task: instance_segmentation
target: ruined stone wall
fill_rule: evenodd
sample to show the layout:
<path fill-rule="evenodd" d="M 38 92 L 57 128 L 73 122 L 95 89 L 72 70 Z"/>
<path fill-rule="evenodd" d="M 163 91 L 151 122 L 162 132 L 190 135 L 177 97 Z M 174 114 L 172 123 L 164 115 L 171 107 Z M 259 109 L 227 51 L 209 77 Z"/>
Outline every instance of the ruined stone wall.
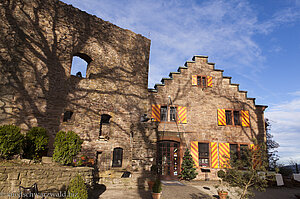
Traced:
<path fill-rule="evenodd" d="M 66 193 L 67 188 L 69 183 L 75 176 L 79 174 L 83 178 L 85 182 L 89 187 L 93 187 L 93 168 L 83 167 L 78 167 L 74 168 L 68 167 L 63 167 L 44 166 L 38 165 L 32 166 L 26 165 L 28 166 L 8 166 L 0 168 L 0 198 L 18 198 L 16 197 L 8 197 L 13 195 L 11 194 L 19 194 L 19 186 L 27 187 L 31 187 L 36 182 L 40 194 L 45 194 L 46 198 L 63 198 L 61 197 L 55 197 Z M 53 197 L 49 197 L 51 193 Z"/>
<path fill-rule="evenodd" d="M 34 126 L 46 127 L 50 136 L 50 145 L 52 145 L 56 133 L 60 130 L 67 131 L 71 130 L 77 132 L 84 139 L 83 150 L 86 154 L 95 157 L 97 152 L 101 152 L 102 157 L 106 162 L 104 166 L 111 167 L 112 150 L 116 147 L 120 147 L 124 149 L 123 169 L 129 166 L 132 158 L 132 134 L 140 135 L 146 131 L 138 126 L 141 115 L 147 112 L 148 104 L 147 100 L 148 94 L 147 88 L 150 41 L 141 35 L 120 28 L 110 23 L 65 4 L 59 1 L 53 0 L 44 1 L 40 0 L 15 0 L 13 1 L 1 1 L 0 8 L 0 124 L 15 124 L 26 130 Z M 70 75 L 72 60 L 74 55 L 82 58 L 88 62 L 86 79 Z M 103 139 L 98 140 L 101 114 L 108 114 L 112 116 L 110 124 L 103 126 Z M 74 111 L 72 118 L 67 122 L 62 121 L 64 111 Z"/>
<path fill-rule="evenodd" d="M 263 113 L 265 106 L 255 106 L 255 98 L 247 98 L 247 91 L 239 91 L 239 84 L 231 84 L 231 77 L 224 77 L 222 70 L 215 69 L 213 63 L 209 63 L 206 56 L 195 56 L 192 61 L 187 62 L 184 67 L 180 67 L 178 71 L 170 74 L 170 78 L 164 78 L 162 84 L 155 85 L 155 90 L 151 90 L 150 94 L 151 104 L 165 105 L 170 104 L 169 97 L 170 96 L 174 105 L 187 107 L 187 124 L 179 124 L 175 122 L 162 122 L 158 123 L 158 131 L 163 132 L 161 139 L 169 140 L 168 139 L 180 141 L 182 146 L 181 157 L 186 147 L 190 148 L 191 141 L 206 142 L 233 143 L 239 143 L 252 144 L 252 139 L 265 140 L 264 118 Z M 217 109 L 248 110 L 250 115 L 250 127 L 238 126 L 218 126 Z M 192 84 L 192 75 L 212 76 L 212 87 L 201 88 Z M 150 108 L 148 113 L 151 114 Z"/>

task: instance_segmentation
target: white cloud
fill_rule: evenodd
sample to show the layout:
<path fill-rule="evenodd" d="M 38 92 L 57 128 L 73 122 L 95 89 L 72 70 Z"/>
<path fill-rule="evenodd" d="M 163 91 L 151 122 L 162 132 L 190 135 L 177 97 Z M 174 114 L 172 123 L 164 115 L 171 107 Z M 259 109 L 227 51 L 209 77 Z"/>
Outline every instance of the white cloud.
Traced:
<path fill-rule="evenodd" d="M 249 77 L 249 72 L 254 73 L 258 72 L 263 66 L 264 56 L 259 46 L 252 36 L 258 32 L 267 34 L 283 23 L 293 21 L 300 16 L 300 12 L 289 12 L 296 9 L 284 9 L 277 13 L 270 19 L 264 22 L 258 22 L 258 13 L 247 0 L 216 0 L 204 1 L 188 0 L 184 1 L 174 0 L 167 1 L 161 0 L 145 0 L 141 1 L 135 0 L 120 1 L 114 0 L 87 0 L 83 1 L 69 0 L 64 0 L 65 2 L 72 3 L 76 6 L 105 20 L 107 20 L 123 28 L 129 29 L 150 38 L 152 42 L 151 49 L 150 72 L 149 86 L 154 86 L 152 85 L 172 71 L 176 71 L 177 67 L 183 64 L 194 55 L 201 54 L 210 56 L 210 60 L 218 64 L 222 65 L 222 69 L 226 69 L 230 68 L 237 71 L 245 71 Z"/>
<path fill-rule="evenodd" d="M 268 16 L 262 22 L 259 18 L 258 10 L 252 6 L 251 1 L 243 0 L 211 0 L 207 1 L 187 0 L 183 1 L 175 0 L 163 1 L 165 0 L 142 0 L 144 1 L 132 0 L 121 1 L 113 0 L 62 0 L 65 2 L 71 3 L 75 6 L 119 26 L 141 34 L 151 39 L 150 67 L 149 82 L 149 86 L 153 87 L 155 83 L 160 83 L 160 79 L 167 76 L 169 72 L 176 71 L 178 66 L 182 65 L 195 54 L 201 54 L 210 56 L 210 61 L 217 63 L 217 68 L 228 69 L 245 78 L 255 81 L 255 73 L 259 72 L 264 65 L 265 58 L 260 45 L 255 39 L 256 34 L 269 34 L 284 25 L 296 22 L 300 17 L 299 4 L 300 0 L 295 0 L 295 7 L 280 7 L 272 16 Z M 272 133 L 275 139 L 281 144 L 280 151 L 282 161 L 286 161 L 291 158 L 298 158 L 300 162 L 300 150 L 298 145 L 300 138 L 300 124 L 298 120 L 300 112 L 300 99 L 297 99 L 271 107 L 265 115 L 271 120 L 272 126 Z M 265 90 L 274 96 L 278 95 L 257 82 L 256 85 L 259 89 Z M 280 46 L 277 46 L 273 51 L 281 51 Z M 300 91 L 294 93 L 295 96 L 300 95 Z"/>
<path fill-rule="evenodd" d="M 290 159 L 300 162 L 300 149 L 299 145 L 300 141 L 300 125 L 299 121 L 300 111 L 300 98 L 271 107 L 266 113 L 266 117 L 270 119 L 271 123 L 271 133 L 274 137 L 275 141 L 279 142 L 280 146 L 278 150 L 281 157 L 280 160 L 281 162 L 288 163 Z"/>
<path fill-rule="evenodd" d="M 300 91 L 297 91 L 289 93 L 290 95 L 299 96 L 300 96 Z M 299 0 L 299 1 L 300 1 L 300 0 Z"/>

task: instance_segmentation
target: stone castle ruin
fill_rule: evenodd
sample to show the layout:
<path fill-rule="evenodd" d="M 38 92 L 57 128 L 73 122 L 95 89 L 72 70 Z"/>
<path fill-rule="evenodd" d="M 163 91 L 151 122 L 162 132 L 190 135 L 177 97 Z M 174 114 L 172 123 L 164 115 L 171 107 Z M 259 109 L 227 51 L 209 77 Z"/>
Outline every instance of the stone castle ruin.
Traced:
<path fill-rule="evenodd" d="M 195 56 L 176 72 L 170 73 L 170 78 L 163 78 L 161 84 L 155 85 L 155 89 L 147 89 L 148 77 L 150 40 L 129 30 L 125 30 L 57 0 L 5 0 L 0 3 L 1 16 L 0 21 L 0 124 L 15 124 L 26 130 L 35 126 L 47 128 L 50 138 L 49 156 L 53 151 L 53 144 L 56 133 L 60 130 L 76 132 L 85 141 L 81 152 L 96 160 L 96 166 L 100 172 L 115 170 L 125 170 L 145 176 L 152 165 L 158 165 L 160 174 L 166 179 L 174 179 L 179 175 L 183 154 L 186 148 L 190 149 L 199 174 L 198 179 L 204 179 L 203 169 L 209 169 L 210 178 L 216 178 L 216 171 L 222 167 L 222 153 L 233 151 L 238 154 L 243 148 L 253 144 L 252 139 L 265 140 L 264 106 L 255 105 L 255 98 L 247 98 L 247 91 L 239 91 L 239 85 L 231 83 L 231 78 L 223 76 L 223 71 L 214 68 L 214 63 L 209 63 L 207 56 Z M 87 62 L 86 77 L 71 75 L 72 59 L 76 55 Z"/>

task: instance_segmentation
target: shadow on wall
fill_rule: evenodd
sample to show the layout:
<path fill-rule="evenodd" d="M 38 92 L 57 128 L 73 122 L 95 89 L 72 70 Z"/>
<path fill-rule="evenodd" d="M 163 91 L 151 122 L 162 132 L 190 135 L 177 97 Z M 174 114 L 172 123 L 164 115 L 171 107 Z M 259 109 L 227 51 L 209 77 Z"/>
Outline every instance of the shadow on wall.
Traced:
<path fill-rule="evenodd" d="M 127 122 L 137 123 L 136 116 L 145 112 L 137 102 L 143 100 L 147 100 L 147 79 L 140 80 L 147 76 L 145 70 L 148 66 L 149 55 L 147 54 L 150 47 L 150 41 L 144 38 L 110 24 L 87 14 L 61 2 L 52 0 L 48 1 L 34 0 L 12 0 L 3 2 L 0 7 L 2 15 L 0 21 L 0 43 L 1 47 L 0 58 L 0 84 L 1 88 L 0 109 L 0 123 L 13 123 L 26 130 L 34 126 L 41 126 L 46 128 L 50 135 L 50 145 L 54 140 L 54 136 L 59 130 L 62 120 L 62 115 L 66 108 L 71 106 L 77 109 L 82 109 L 87 113 L 91 113 L 92 117 L 86 120 L 91 121 L 95 120 L 96 116 L 100 118 L 100 111 L 88 106 L 89 102 L 80 103 L 91 95 L 109 95 L 112 100 L 108 100 L 110 111 L 116 111 L 114 100 L 119 105 L 118 110 L 126 110 L 130 113 L 137 114 Z M 97 58 L 97 64 L 101 66 L 101 72 L 87 75 L 89 79 L 101 78 L 102 82 L 111 83 L 110 89 L 78 88 L 82 78 L 70 75 L 72 56 L 78 56 L 91 63 Z M 98 57 L 90 57 L 82 52 L 92 36 L 96 43 L 103 46 L 103 54 Z M 117 130 L 129 136 L 129 132 L 120 124 L 113 122 Z M 109 65 L 111 60 L 107 59 L 106 55 L 124 64 L 124 66 L 116 63 Z M 125 117 L 126 113 L 118 112 L 118 117 Z M 138 83 L 135 81 L 140 73 L 143 78 L 139 78 Z M 130 41 L 125 38 L 132 36 L 136 37 Z M 145 90 L 144 93 L 136 93 L 140 90 Z M 130 46 L 124 45 L 131 41 Z M 88 134 L 87 139 L 93 140 Z M 134 87 L 133 92 L 129 87 Z M 135 58 L 127 60 L 128 57 Z M 108 107 L 103 105 L 103 109 Z"/>
<path fill-rule="evenodd" d="M 10 121 L 18 125 L 25 129 L 31 128 L 33 125 L 45 127 L 50 133 L 50 141 L 53 141 L 54 135 L 59 129 L 61 115 L 67 103 L 69 79 L 71 77 L 66 75 L 65 68 L 71 56 L 74 49 L 80 49 L 87 39 L 85 35 L 90 32 L 88 20 L 86 26 L 82 26 L 78 23 L 73 24 L 74 32 L 83 32 L 83 34 L 65 35 L 65 37 L 71 37 L 69 42 L 65 42 L 63 36 L 58 34 L 58 28 L 62 26 L 59 16 L 60 9 L 58 3 L 39 1 L 30 2 L 13 0 L 1 3 L 1 12 L 5 14 L 1 18 L 1 28 L 0 32 L 2 48 L 4 48 L 0 55 L 1 68 L 0 73 L 1 77 L 4 77 L 1 82 L 1 90 L 6 92 L 0 97 L 8 107 L 11 106 L 13 110 L 3 108 L 2 111 L 8 118 L 0 118 L 6 122 Z M 50 8 L 53 12 L 45 15 L 45 7 Z M 6 100 L 5 96 L 13 96 L 13 99 Z M 48 23 L 43 23 L 46 16 Z M 12 100 L 16 105 L 11 104 Z M 32 3 L 35 5 L 27 5 Z M 45 26 L 48 26 L 46 31 Z M 74 19 L 69 20 L 74 21 Z"/>
<path fill-rule="evenodd" d="M 98 30 L 93 30 L 101 20 L 87 14 L 67 5 L 55 0 L 44 1 L 40 0 L 12 0 L 1 3 L 0 9 L 1 13 L 0 24 L 0 78 L 0 101 L 0 123 L 13 123 L 26 130 L 34 126 L 45 127 L 50 134 L 50 144 L 53 143 L 55 134 L 60 130 L 61 123 L 64 119 L 62 115 L 70 105 L 100 117 L 99 111 L 78 102 L 90 95 L 109 95 L 115 100 L 112 104 L 118 103 L 119 110 L 127 110 L 131 114 L 119 112 L 117 117 L 129 117 L 127 122 L 133 124 L 130 131 L 115 121 L 111 122 L 118 131 L 130 137 L 131 132 L 135 133 L 136 144 L 142 140 L 150 150 L 154 150 L 155 146 L 146 134 L 145 127 L 139 123 L 139 115 L 145 114 L 145 108 L 137 101 L 148 101 L 147 80 L 147 75 L 144 71 L 148 64 L 150 42 L 139 36 L 133 39 L 131 33 L 125 32 L 120 41 L 114 41 L 116 38 L 113 31 L 105 29 L 106 25 L 119 31 L 122 31 L 115 26 L 106 24 Z M 91 74 L 87 77 L 91 79 L 101 78 L 105 82 L 112 82 L 117 85 L 114 89 L 102 90 L 91 88 L 78 88 L 82 78 L 71 76 L 69 72 L 71 68 L 72 56 L 78 56 L 90 63 L 94 61 L 82 53 L 77 53 L 82 51 L 90 38 L 95 35 L 99 36 L 94 40 L 105 47 L 103 51 L 105 55 L 115 52 L 121 63 L 125 63 L 133 68 L 115 64 L 107 66 L 103 63 L 101 73 Z M 95 194 L 102 194 L 106 189 L 104 185 L 100 185 L 95 188 Z M 145 170 L 141 168 L 142 172 L 142 178 L 148 176 Z M 132 45 L 125 45 L 128 36 Z M 139 83 L 135 81 L 141 73 L 141 79 Z M 147 165 L 147 160 L 143 159 L 141 165 Z M 87 140 L 93 140 L 92 136 L 87 134 Z M 102 55 L 100 63 L 107 58 Z M 145 91 L 138 94 L 139 89 Z M 132 56 L 136 59 L 126 59 Z M 58 190 L 44 190 L 48 191 L 60 191 Z M 112 105 L 112 111 L 116 108 Z M 89 118 L 92 122 L 95 118 Z"/>

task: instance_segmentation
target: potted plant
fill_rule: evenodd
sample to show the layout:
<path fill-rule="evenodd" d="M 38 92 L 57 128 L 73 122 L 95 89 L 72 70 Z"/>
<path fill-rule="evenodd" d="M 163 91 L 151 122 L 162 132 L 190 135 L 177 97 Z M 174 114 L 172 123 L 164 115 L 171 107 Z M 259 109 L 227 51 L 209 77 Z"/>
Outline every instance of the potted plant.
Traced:
<path fill-rule="evenodd" d="M 222 177 L 224 177 L 225 173 L 223 170 L 219 170 L 217 173 L 218 177 L 221 178 L 220 182 L 220 186 L 216 186 L 218 193 L 220 199 L 226 199 L 228 194 L 228 191 L 226 191 L 224 186 L 222 182 Z"/>
<path fill-rule="evenodd" d="M 218 195 L 220 199 L 226 199 L 227 198 L 228 192 L 224 190 L 218 190 Z"/>
<path fill-rule="evenodd" d="M 155 182 L 154 178 L 155 180 L 157 173 L 157 166 L 156 165 L 152 165 L 151 168 L 151 176 L 147 181 L 149 189 L 149 190 L 153 190 L 152 189 L 153 186 Z"/>
<path fill-rule="evenodd" d="M 161 195 L 162 187 L 161 182 L 159 178 L 157 178 L 153 186 L 152 191 L 152 198 L 155 199 L 160 199 Z"/>

